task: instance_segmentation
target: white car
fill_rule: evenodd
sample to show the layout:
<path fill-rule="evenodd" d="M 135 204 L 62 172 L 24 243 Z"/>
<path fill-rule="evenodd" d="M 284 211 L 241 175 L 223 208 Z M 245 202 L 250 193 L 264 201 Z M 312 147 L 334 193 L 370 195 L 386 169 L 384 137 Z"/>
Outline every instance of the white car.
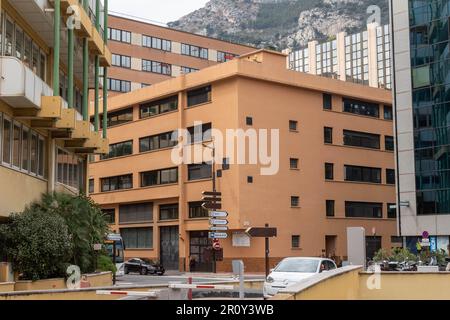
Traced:
<path fill-rule="evenodd" d="M 313 258 L 294 257 L 290 258 L 286 258 L 279 263 L 275 269 L 271 270 L 271 272 L 264 283 L 263 292 L 265 298 L 270 298 L 276 295 L 280 290 L 309 278 L 322 272 L 333 270 L 337 268 L 335 262 L 329 259 L 319 258 Z"/>

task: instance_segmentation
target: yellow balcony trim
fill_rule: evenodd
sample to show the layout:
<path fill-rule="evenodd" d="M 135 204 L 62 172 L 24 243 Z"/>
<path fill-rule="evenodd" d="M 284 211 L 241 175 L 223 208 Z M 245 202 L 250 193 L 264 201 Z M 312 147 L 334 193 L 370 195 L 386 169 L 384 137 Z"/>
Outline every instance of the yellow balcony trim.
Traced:
<path fill-rule="evenodd" d="M 104 48 L 104 52 L 103 55 L 100 56 L 100 66 L 105 67 L 111 67 L 112 65 L 112 54 L 108 47 L 105 44 Z"/>
<path fill-rule="evenodd" d="M 92 38 L 92 23 L 88 15 L 81 4 L 80 4 L 78 0 L 61 0 L 61 13 L 63 17 L 67 18 L 73 14 L 69 9 L 69 7 L 78 8 L 77 12 L 79 13 L 80 28 L 75 28 L 75 33 L 80 37 Z"/>
<path fill-rule="evenodd" d="M 108 154 L 109 152 L 109 140 L 107 139 L 101 138 L 100 141 L 100 145 L 95 152 L 97 154 Z"/>
<path fill-rule="evenodd" d="M 63 101 L 61 97 L 59 96 L 42 96 L 41 101 L 41 109 L 38 113 L 41 118 L 55 118 L 60 119 L 62 114 L 63 105 Z"/>
<path fill-rule="evenodd" d="M 91 31 L 92 36 L 89 40 L 89 45 L 90 51 L 94 54 L 99 55 L 103 55 L 104 51 L 104 44 L 103 39 L 100 34 L 95 27 L 96 26 L 92 26 L 92 33 Z"/>
<path fill-rule="evenodd" d="M 76 113 L 75 109 L 63 109 L 61 113 L 61 118 L 55 122 L 55 127 L 58 129 L 66 129 L 75 130 L 76 128 Z"/>
<path fill-rule="evenodd" d="M 89 131 L 90 133 L 90 123 L 87 121 L 82 121 L 78 120 L 75 124 L 75 130 L 73 130 L 72 135 L 72 139 L 88 139 L 90 136 Z"/>

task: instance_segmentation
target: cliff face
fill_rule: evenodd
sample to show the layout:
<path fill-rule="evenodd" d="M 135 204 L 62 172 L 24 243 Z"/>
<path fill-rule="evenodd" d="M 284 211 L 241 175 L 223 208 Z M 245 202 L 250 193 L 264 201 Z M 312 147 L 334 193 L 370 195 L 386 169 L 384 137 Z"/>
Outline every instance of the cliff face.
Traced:
<path fill-rule="evenodd" d="M 306 44 L 312 39 L 322 40 L 326 39 L 341 31 L 356 32 L 364 29 L 373 11 L 367 14 L 367 9 L 373 5 L 378 6 L 382 18 L 381 23 L 389 23 L 388 0 L 211 0 L 204 7 L 189 14 L 174 22 L 169 23 L 169 27 L 218 38 L 248 44 L 259 47 L 273 47 L 280 50 L 286 48 L 297 48 Z"/>

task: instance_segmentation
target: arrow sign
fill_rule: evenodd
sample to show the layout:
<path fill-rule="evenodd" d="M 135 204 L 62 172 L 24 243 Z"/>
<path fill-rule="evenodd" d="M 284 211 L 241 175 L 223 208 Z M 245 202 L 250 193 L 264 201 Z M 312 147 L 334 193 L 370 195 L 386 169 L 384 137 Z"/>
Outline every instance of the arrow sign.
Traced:
<path fill-rule="evenodd" d="M 211 226 L 210 229 L 210 231 L 227 231 L 229 230 L 227 226 Z"/>
<path fill-rule="evenodd" d="M 228 213 L 226 212 L 217 211 L 213 211 L 209 213 L 209 216 L 213 218 L 224 218 L 228 217 Z"/>
<path fill-rule="evenodd" d="M 250 228 L 246 230 L 246 233 L 251 237 L 258 238 L 270 238 L 277 237 L 277 228 L 271 228 L 268 227 L 264 228 Z"/>
<path fill-rule="evenodd" d="M 228 237 L 229 236 L 225 233 L 218 233 L 210 232 L 209 234 L 209 238 L 212 239 L 227 239 Z"/>
<path fill-rule="evenodd" d="M 204 203 L 202 204 L 202 208 L 203 208 L 207 210 L 218 210 L 222 209 L 222 205 L 219 203 Z"/>
<path fill-rule="evenodd" d="M 222 199 L 219 197 L 202 197 L 202 201 L 207 202 L 221 202 Z"/>
<path fill-rule="evenodd" d="M 220 225 L 225 226 L 223 225 L 228 225 L 228 221 L 227 220 L 215 219 L 210 219 L 210 221 L 209 221 L 211 225 Z"/>
<path fill-rule="evenodd" d="M 222 195 L 222 193 L 220 192 L 207 192 L 206 191 L 202 192 L 203 197 L 204 196 L 211 197 L 221 197 Z"/>

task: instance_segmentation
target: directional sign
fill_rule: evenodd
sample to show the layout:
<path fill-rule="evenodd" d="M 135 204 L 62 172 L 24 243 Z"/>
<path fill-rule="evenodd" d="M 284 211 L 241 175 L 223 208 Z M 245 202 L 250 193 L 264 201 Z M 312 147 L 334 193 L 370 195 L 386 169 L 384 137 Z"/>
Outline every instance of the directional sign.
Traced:
<path fill-rule="evenodd" d="M 209 221 L 211 225 L 217 225 L 221 226 L 228 225 L 228 221 L 227 220 L 217 219 L 210 219 L 210 221 Z"/>
<path fill-rule="evenodd" d="M 221 202 L 222 199 L 219 197 L 202 197 L 202 201 L 207 202 Z"/>
<path fill-rule="evenodd" d="M 212 226 L 208 229 L 211 231 L 227 231 L 230 229 L 226 226 Z"/>
<path fill-rule="evenodd" d="M 221 197 L 222 195 L 222 193 L 220 192 L 207 192 L 206 191 L 202 192 L 203 197 L 204 196 L 213 197 Z"/>
<path fill-rule="evenodd" d="M 271 228 L 267 227 L 265 228 L 250 228 L 246 230 L 246 233 L 251 237 L 258 238 L 256 237 L 264 238 L 268 238 L 277 237 L 277 229 L 275 228 Z"/>
<path fill-rule="evenodd" d="M 209 203 L 204 203 L 202 204 L 202 208 L 206 209 L 207 210 L 218 210 L 222 209 L 222 205 L 219 203 L 213 203 L 207 202 Z"/>
<path fill-rule="evenodd" d="M 213 218 L 224 218 L 228 217 L 228 213 L 226 212 L 217 211 L 213 211 L 209 213 L 209 216 Z"/>
<path fill-rule="evenodd" d="M 229 236 L 225 233 L 218 233 L 210 232 L 209 234 L 209 238 L 212 239 L 227 239 L 228 237 Z"/>

